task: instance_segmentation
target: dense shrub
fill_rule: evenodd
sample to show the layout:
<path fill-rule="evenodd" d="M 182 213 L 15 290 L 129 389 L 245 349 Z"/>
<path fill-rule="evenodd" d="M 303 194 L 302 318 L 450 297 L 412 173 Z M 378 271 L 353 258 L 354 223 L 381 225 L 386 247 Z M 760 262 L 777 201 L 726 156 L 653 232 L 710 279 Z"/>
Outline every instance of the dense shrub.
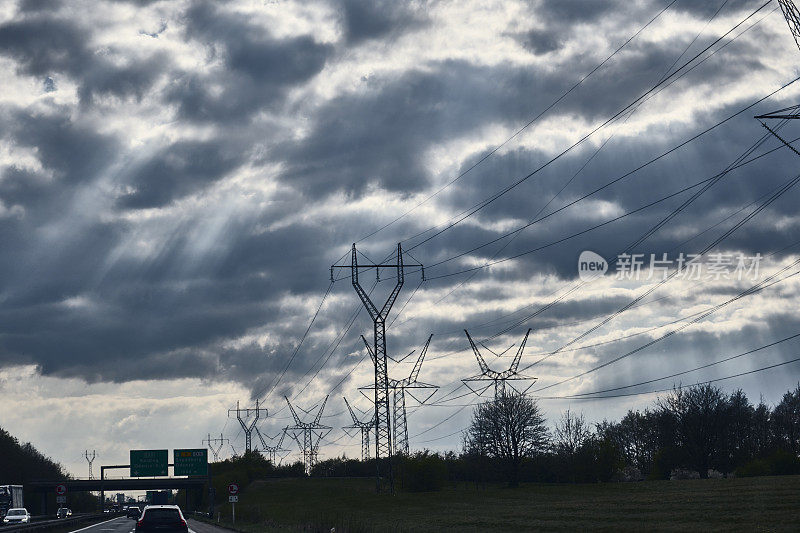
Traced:
<path fill-rule="evenodd" d="M 448 479 L 448 470 L 444 459 L 440 455 L 426 451 L 398 458 L 401 487 L 405 490 L 412 492 L 425 492 L 442 490 Z"/>

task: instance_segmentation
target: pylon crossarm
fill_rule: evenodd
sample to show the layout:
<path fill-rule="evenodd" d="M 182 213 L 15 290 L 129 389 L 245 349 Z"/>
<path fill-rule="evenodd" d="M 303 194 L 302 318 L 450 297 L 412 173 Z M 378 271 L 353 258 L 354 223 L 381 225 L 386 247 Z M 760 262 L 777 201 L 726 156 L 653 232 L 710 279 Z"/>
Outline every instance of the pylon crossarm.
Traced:
<path fill-rule="evenodd" d="M 535 378 L 525 389 L 521 390 L 520 390 L 512 384 L 514 383 L 508 383 L 509 387 L 511 387 L 514 391 L 518 393 L 518 394 L 525 395 L 535 383 Z"/>
<path fill-rule="evenodd" d="M 383 307 L 380 312 L 380 316 L 385 320 L 393 305 L 396 300 L 403 285 L 402 277 L 401 276 L 387 299 Z"/>
<path fill-rule="evenodd" d="M 421 405 L 424 405 L 427 401 L 431 399 L 439 389 L 439 386 L 433 386 L 429 387 L 413 387 L 407 388 L 408 395 Z M 425 389 L 432 389 L 429 395 L 422 400 L 421 400 L 410 391 L 416 389 L 420 390 Z"/>
<path fill-rule="evenodd" d="M 482 379 L 471 379 L 467 378 L 461 380 L 468 389 L 475 394 L 480 397 L 491 387 L 494 385 L 494 380 L 484 378 Z M 486 382 L 490 382 L 486 386 L 482 388 L 482 389 L 478 387 L 474 388 L 470 385 L 470 382 Z"/>
<path fill-rule="evenodd" d="M 361 338 L 364 343 L 374 365 L 376 362 L 375 354 L 373 349 L 363 335 L 361 335 Z"/>
<path fill-rule="evenodd" d="M 432 338 L 433 334 L 431 334 L 428 338 L 415 364 L 409 377 L 409 381 L 413 383 L 417 381 L 421 368 L 423 362 L 428 348 Z"/>
<path fill-rule="evenodd" d="M 254 428 L 257 435 L 262 445 L 263 449 L 267 450 L 268 446 L 262 434 L 258 428 L 256 428 L 258 427 Z"/>
<path fill-rule="evenodd" d="M 316 416 L 314 421 L 314 425 L 319 425 L 320 420 L 326 404 L 328 399 L 328 398 L 327 394 Z"/>
<path fill-rule="evenodd" d="M 285 399 L 288 405 L 296 425 L 300 427 L 301 423 L 300 419 L 292 405 L 287 396 L 284 396 Z"/>
<path fill-rule="evenodd" d="M 345 397 L 343 397 L 344 400 L 348 410 L 353 420 L 354 424 L 357 424 L 359 422 L 354 413 L 349 403 Z"/>
<path fill-rule="evenodd" d="M 487 374 L 491 371 L 483 358 L 480 353 L 476 345 L 466 329 L 464 331 L 467 337 L 474 354 L 475 355 L 482 373 Z"/>
<path fill-rule="evenodd" d="M 533 329 L 529 328 L 525 335 L 512 363 L 510 369 L 512 372 L 516 373 L 527 341 L 530 333 Z"/>
<path fill-rule="evenodd" d="M 761 123 L 764 128 L 765 128 L 774 136 L 797 155 L 800 156 L 800 151 L 799 151 L 787 141 L 784 139 L 776 132 L 768 126 L 762 120 Z"/>

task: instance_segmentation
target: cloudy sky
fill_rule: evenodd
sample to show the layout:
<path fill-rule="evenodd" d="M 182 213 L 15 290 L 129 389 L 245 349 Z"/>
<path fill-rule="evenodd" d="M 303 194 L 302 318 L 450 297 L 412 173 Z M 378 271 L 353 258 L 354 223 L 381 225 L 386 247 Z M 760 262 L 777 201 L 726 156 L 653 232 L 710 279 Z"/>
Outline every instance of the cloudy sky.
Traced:
<path fill-rule="evenodd" d="M 389 260 L 401 241 L 407 262 L 426 264 L 426 281 L 411 267 L 389 320 L 388 350 L 396 360 L 417 349 L 413 356 L 389 366 L 391 378 L 404 378 L 429 334 L 435 334 L 419 379 L 442 387 L 428 407 L 408 409 L 412 448 L 456 449 L 476 398 L 459 380 L 479 372 L 463 330 L 468 328 L 492 368 L 506 369 L 526 330 L 532 327 L 520 368 L 538 379 L 531 389 L 552 421 L 568 406 L 594 422 L 653 404 L 654 394 L 621 396 L 747 372 L 800 357 L 796 338 L 700 371 L 613 392 L 614 398 L 577 399 L 567 396 L 629 385 L 692 369 L 799 334 L 797 265 L 796 157 L 751 117 L 800 102 L 799 52 L 776 3 L 747 0 L 313 1 L 7 1 L 0 3 L 0 245 L 0 425 L 81 475 L 87 475 L 82 451 L 96 449 L 101 463 L 125 462 L 129 448 L 198 447 L 207 434 L 224 434 L 240 452 L 244 437 L 227 409 L 260 400 L 271 414 L 258 425 L 270 437 L 290 422 L 282 395 L 311 410 L 330 394 L 323 421 L 334 428 L 321 447 L 323 455 L 359 454 L 359 442 L 339 429 L 350 421 L 341 396 L 365 411 L 371 406 L 357 388 L 371 383 L 372 369 L 359 335 L 371 336 L 371 322 L 346 277 L 330 285 L 330 265 L 348 265 L 351 244 L 357 242 L 360 262 Z M 797 362 L 717 383 L 773 404 L 800 379 Z M 711 245 L 700 271 L 661 282 L 661 270 L 647 279 L 651 253 L 675 270 L 680 255 L 699 254 Z M 578 276 L 578 256 L 587 249 L 611 260 L 611 272 L 586 284 Z M 625 251 L 642 255 L 645 272 L 639 279 L 619 279 L 614 258 Z M 361 275 L 365 287 L 380 304 L 396 282 L 387 268 L 376 286 L 374 270 Z M 736 276 L 737 260 L 758 255 L 758 269 Z M 791 122 L 779 131 L 789 142 L 800 135 Z M 766 279 L 763 291 L 736 296 Z M 570 379 L 623 355 L 619 361 Z"/>

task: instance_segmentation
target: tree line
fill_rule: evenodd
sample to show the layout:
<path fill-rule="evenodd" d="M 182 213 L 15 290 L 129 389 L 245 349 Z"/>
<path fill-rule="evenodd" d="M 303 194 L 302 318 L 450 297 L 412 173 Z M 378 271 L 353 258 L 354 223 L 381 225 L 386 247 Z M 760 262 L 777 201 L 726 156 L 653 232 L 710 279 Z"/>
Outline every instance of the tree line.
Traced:
<path fill-rule="evenodd" d="M 588 424 L 583 415 L 569 410 L 561 414 L 551 429 L 535 399 L 515 393 L 505 393 L 475 407 L 469 427 L 464 430 L 462 450 L 444 453 L 421 452 L 396 458 L 395 468 L 400 485 L 410 490 L 434 490 L 446 483 L 475 483 L 506 482 L 513 486 L 523 481 L 548 482 L 599 482 L 690 477 L 707 477 L 800 474 L 800 387 L 787 391 L 776 406 L 770 407 L 761 400 L 754 405 L 740 389 L 728 394 L 718 387 L 705 385 L 674 389 L 644 410 L 631 410 L 620 420 Z M 375 473 L 374 462 L 363 462 L 342 457 L 319 462 L 312 470 L 311 476 L 369 476 Z"/>
<path fill-rule="evenodd" d="M 40 452 L 30 442 L 21 443 L 6 430 L 0 427 L 0 485 L 23 485 L 24 499 L 27 508 L 34 513 L 40 512 L 41 499 L 39 494 L 35 494 L 27 487 L 29 481 L 71 479 L 62 466 Z M 75 511 L 90 511 L 98 508 L 98 498 L 88 493 L 73 493 L 68 495 L 68 505 Z M 57 506 L 55 502 L 55 494 L 48 494 L 48 507 L 54 511 Z"/>

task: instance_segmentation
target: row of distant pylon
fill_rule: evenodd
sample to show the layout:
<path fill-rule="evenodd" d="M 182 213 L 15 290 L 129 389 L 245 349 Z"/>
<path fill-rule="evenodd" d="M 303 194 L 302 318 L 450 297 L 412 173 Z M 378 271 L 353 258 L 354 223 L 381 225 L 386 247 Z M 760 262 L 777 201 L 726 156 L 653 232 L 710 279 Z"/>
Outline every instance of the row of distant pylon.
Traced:
<path fill-rule="evenodd" d="M 278 445 L 268 445 L 257 424 L 262 414 L 267 415 L 268 411 L 260 406 L 257 400 L 255 408 L 240 408 L 237 401 L 237 408 L 229 410 L 229 414 L 235 413 L 245 435 L 246 451 L 252 451 L 252 434 L 255 433 L 272 464 L 278 464 L 290 451 L 282 447 L 285 436 L 289 434 L 297 443 L 301 450 L 304 467 L 307 474 L 318 461 L 320 444 L 333 428 L 320 423 L 329 396 L 326 396 L 312 422 L 303 422 L 288 398 L 284 397 L 294 420 L 294 425 L 287 426 L 275 437 L 267 437 L 272 441 L 279 437 Z M 393 450 L 395 454 L 409 454 L 409 443 L 405 393 L 423 406 L 440 387 L 417 380 L 433 335 L 430 335 L 419 355 L 409 376 L 403 379 L 390 379 L 388 385 L 393 394 Z M 493 386 L 495 397 L 505 392 L 506 386 L 524 394 L 537 378 L 518 373 L 520 361 L 530 332 L 529 328 L 520 344 L 509 368 L 502 371 L 493 370 L 488 364 L 466 329 L 465 332 L 482 373 L 461 380 L 475 394 L 480 395 Z M 361 460 L 370 460 L 370 433 L 375 431 L 375 414 L 368 419 L 359 419 L 347 398 L 343 398 L 353 422 L 343 428 L 347 434 L 352 436 L 349 430 L 359 430 L 361 438 Z M 221 435 L 219 439 L 212 439 L 209 434 L 207 441 L 216 461 L 223 446 L 230 441 Z M 514 381 L 530 381 L 528 388 L 520 390 L 513 386 Z M 362 335 L 362 339 L 374 363 L 375 355 L 367 340 Z M 370 386 L 359 387 L 360 392 L 369 399 L 365 392 L 375 388 Z M 391 359 L 396 362 L 401 362 L 411 355 L 413 351 L 399 360 Z M 499 358 L 504 352 L 499 354 L 480 344 Z M 307 414 L 312 411 L 299 408 Z"/>

